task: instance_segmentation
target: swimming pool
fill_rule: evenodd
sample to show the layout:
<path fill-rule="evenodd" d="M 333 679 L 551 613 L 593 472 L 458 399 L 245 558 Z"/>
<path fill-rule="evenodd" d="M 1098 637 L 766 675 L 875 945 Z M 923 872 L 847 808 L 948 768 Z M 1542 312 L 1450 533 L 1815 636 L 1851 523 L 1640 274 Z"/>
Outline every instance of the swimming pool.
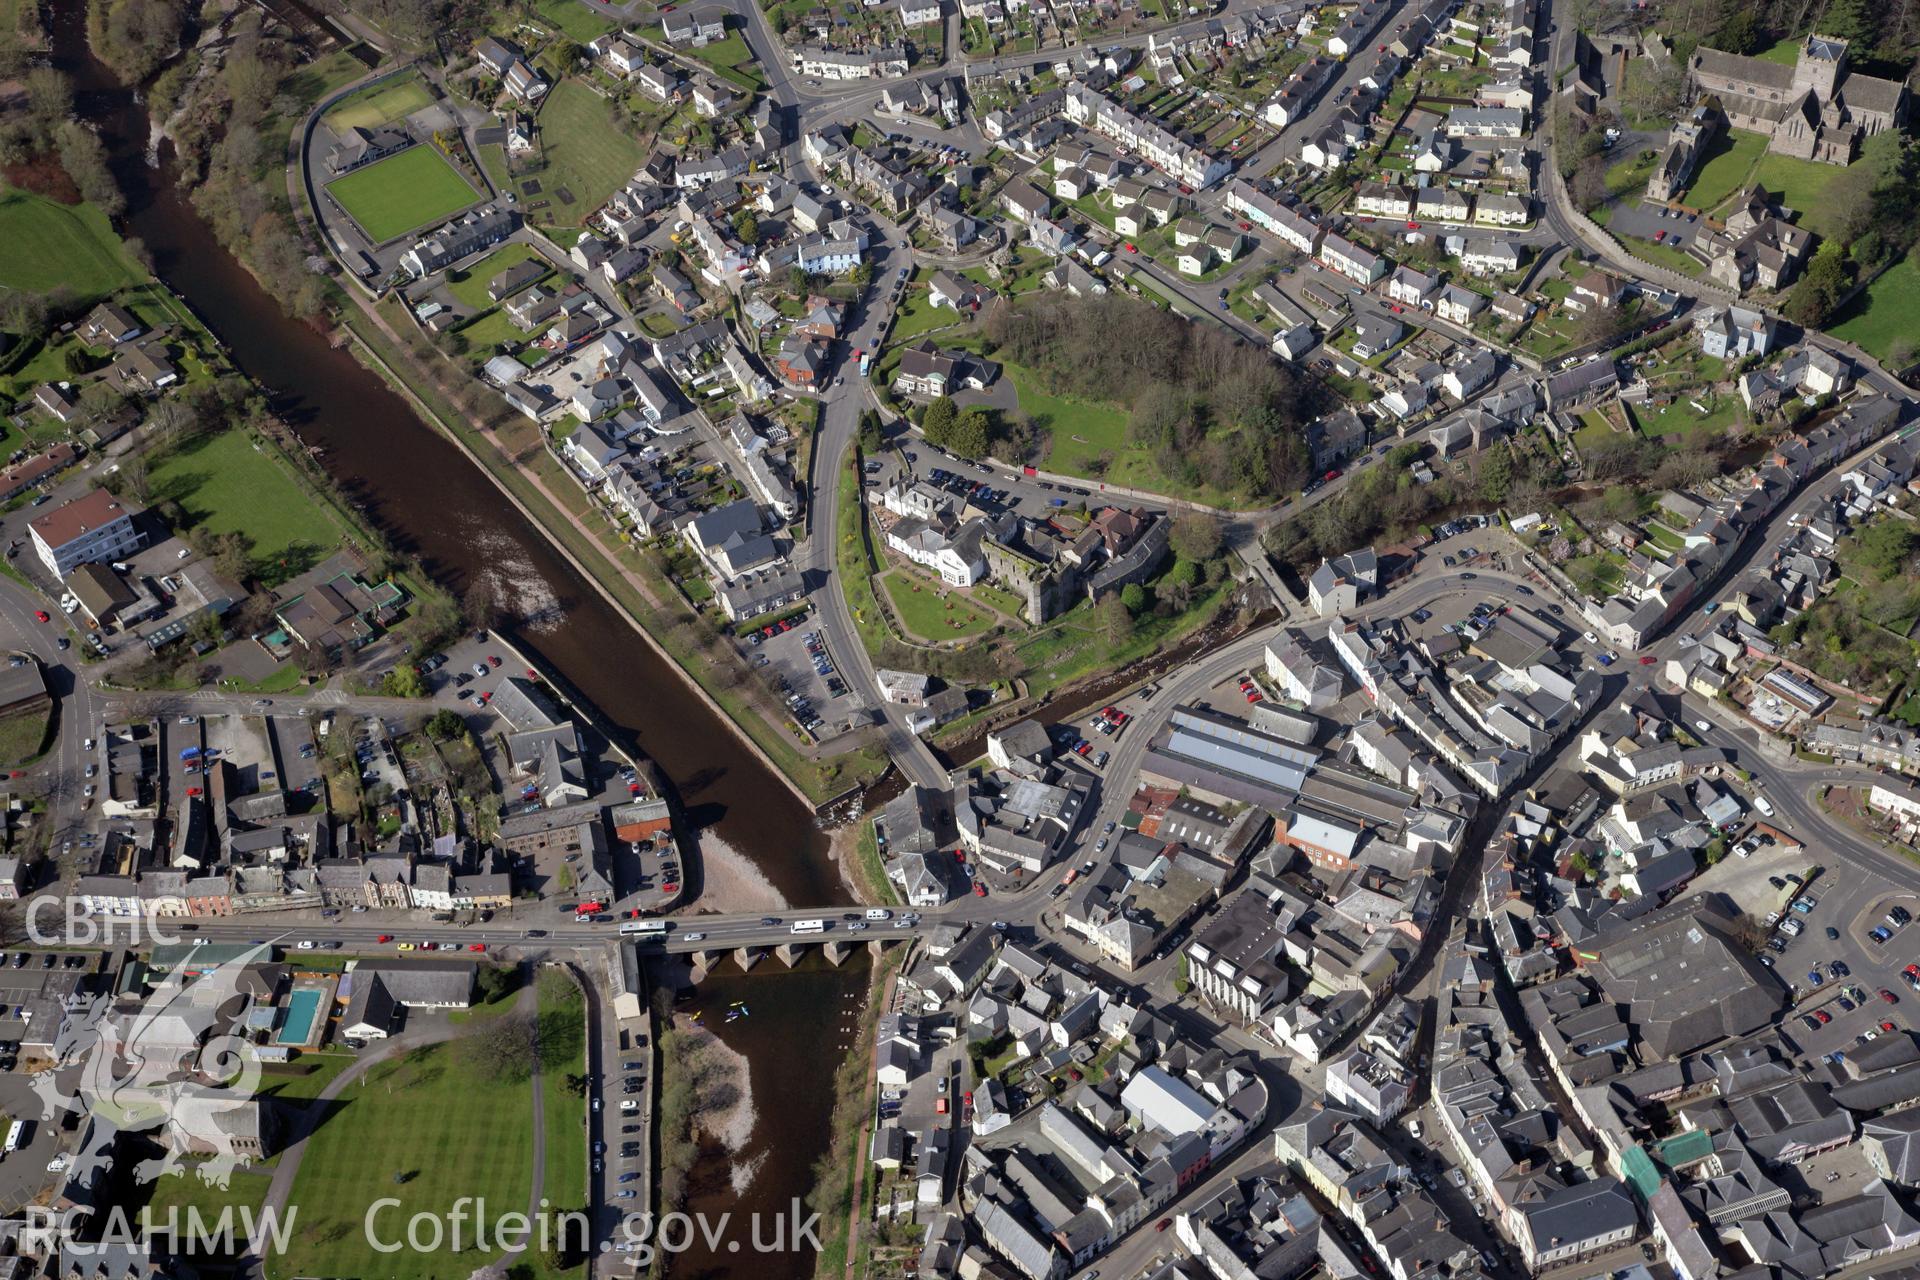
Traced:
<path fill-rule="evenodd" d="M 297 988 L 289 994 L 284 1020 L 275 1041 L 281 1045 L 303 1045 L 309 1042 L 324 993 L 314 988 Z"/>

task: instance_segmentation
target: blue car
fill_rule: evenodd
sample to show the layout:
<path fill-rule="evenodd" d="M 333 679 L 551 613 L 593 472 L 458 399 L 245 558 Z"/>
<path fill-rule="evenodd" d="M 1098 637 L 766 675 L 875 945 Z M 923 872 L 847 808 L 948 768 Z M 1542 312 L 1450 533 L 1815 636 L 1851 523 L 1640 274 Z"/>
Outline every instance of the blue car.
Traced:
<path fill-rule="evenodd" d="M 1808 972 L 1807 978 L 1810 984 L 1817 986 L 1823 985 L 1826 980 L 1825 976 L 1817 969 L 1813 969 Z"/>

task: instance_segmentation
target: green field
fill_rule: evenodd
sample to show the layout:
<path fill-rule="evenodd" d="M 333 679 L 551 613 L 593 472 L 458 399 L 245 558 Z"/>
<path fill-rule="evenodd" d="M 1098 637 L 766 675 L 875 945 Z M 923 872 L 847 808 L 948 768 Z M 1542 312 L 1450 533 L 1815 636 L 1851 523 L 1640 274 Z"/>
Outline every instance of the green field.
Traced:
<path fill-rule="evenodd" d="M 963 591 L 940 584 L 932 577 L 897 569 L 883 575 L 881 579 L 890 605 L 907 630 L 923 640 L 934 642 L 965 639 L 992 629 L 1000 621 L 991 611 L 972 602 Z"/>
<path fill-rule="evenodd" d="M 1799 224 L 1823 236 L 1829 235 L 1834 219 L 1827 202 L 1829 185 L 1844 171 L 1843 167 L 1770 153 L 1762 156 L 1751 180 L 1777 196 L 1781 205 L 1799 212 Z"/>
<path fill-rule="evenodd" d="M 432 145 L 420 144 L 333 181 L 326 189 L 375 243 L 384 243 L 408 232 L 452 217 L 477 199 L 475 190 Z"/>
<path fill-rule="evenodd" d="M 1762 135 L 1730 129 L 1716 139 L 1709 149 L 1708 158 L 1696 174 L 1693 183 L 1683 198 L 1685 205 L 1710 211 L 1727 200 L 1750 181 L 1749 174 L 1765 152 L 1766 140 Z"/>
<path fill-rule="evenodd" d="M 344 100 L 326 113 L 321 122 L 337 133 L 353 127 L 373 129 L 400 119 L 433 103 L 432 94 L 417 76 L 410 75 L 362 90 Z"/>
<path fill-rule="evenodd" d="M 542 189 L 537 199 L 549 202 L 549 207 L 534 214 L 536 221 L 578 224 L 633 176 L 645 156 L 638 142 L 609 121 L 609 104 L 585 85 L 570 79 L 557 83 L 546 97 L 539 112 L 547 165 L 539 177 Z M 572 201 L 561 198 L 563 189 Z"/>
<path fill-rule="evenodd" d="M 541 19 L 553 25 L 576 43 L 587 43 L 613 30 L 618 24 L 588 8 L 578 0 L 538 0 L 534 10 Z"/>
<path fill-rule="evenodd" d="M 705 63 L 740 87 L 752 89 L 763 87 L 764 81 L 753 64 L 753 55 L 739 30 L 732 30 L 722 40 L 697 48 L 690 47 L 684 50 L 687 55 Z"/>
<path fill-rule="evenodd" d="M 256 449 L 245 431 L 231 430 L 196 440 L 152 463 L 149 474 L 153 504 L 171 500 L 179 504 L 192 525 L 216 534 L 239 533 L 249 541 L 249 553 L 258 574 L 269 582 L 283 581 L 322 559 L 336 547 L 345 532 L 326 509 L 317 503 L 273 455 Z"/>
<path fill-rule="evenodd" d="M 62 284 L 87 299 L 97 298 L 146 278 L 146 272 L 128 256 L 104 214 L 91 205 L 66 206 L 29 193 L 11 190 L 0 196 L 0 242 L 6 249 L 0 256 L 0 286 L 45 293 Z"/>
<path fill-rule="evenodd" d="M 375 1252 L 363 1226 L 374 1201 L 391 1198 L 401 1203 L 374 1216 L 371 1235 L 404 1243 L 405 1224 L 414 1214 L 430 1214 L 445 1222 L 460 1196 L 482 1197 L 492 1214 L 525 1211 L 532 1187 L 531 1090 L 526 1080 L 507 1082 L 475 1070 L 456 1043 L 427 1046 L 371 1070 L 346 1089 L 308 1143 L 288 1205 L 299 1210 L 288 1250 L 268 1263 L 271 1276 L 379 1276 L 389 1280 L 422 1280 L 472 1272 L 497 1252 L 475 1249 L 469 1232 L 464 1253 L 454 1253 L 450 1241 L 437 1253 L 405 1248 L 390 1254 Z"/>
<path fill-rule="evenodd" d="M 584 1099 L 561 1086 L 565 1073 L 584 1070 L 585 1012 L 580 989 L 562 973 L 549 969 L 541 974 L 537 985 L 539 1028 L 542 1045 L 542 1102 L 546 1147 L 544 1196 L 559 1206 L 585 1204 L 588 1157 Z"/>
<path fill-rule="evenodd" d="M 452 273 L 448 276 L 449 291 L 460 301 L 477 312 L 487 310 L 495 305 L 488 296 L 488 288 L 494 278 L 507 269 L 521 262 L 540 258 L 534 249 L 524 244 L 512 243 L 503 246 L 463 271 Z"/>
<path fill-rule="evenodd" d="M 1828 326 L 1827 330 L 1836 337 L 1858 345 L 1882 361 L 1890 360 L 1895 343 L 1904 340 L 1910 360 L 1914 350 L 1920 349 L 1920 310 L 1916 310 L 1914 299 L 1920 296 L 1920 268 L 1908 257 L 1881 275 Z"/>

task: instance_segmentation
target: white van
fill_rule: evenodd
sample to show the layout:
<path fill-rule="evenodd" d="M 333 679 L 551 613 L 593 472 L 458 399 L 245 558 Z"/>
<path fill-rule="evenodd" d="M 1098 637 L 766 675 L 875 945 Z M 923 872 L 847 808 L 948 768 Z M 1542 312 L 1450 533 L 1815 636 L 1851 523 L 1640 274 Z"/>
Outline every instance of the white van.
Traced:
<path fill-rule="evenodd" d="M 1754 807 L 1762 814 L 1770 818 L 1775 815 L 1775 811 L 1770 801 L 1763 795 L 1756 794 L 1753 798 Z"/>
<path fill-rule="evenodd" d="M 891 910 L 883 908 L 868 908 L 865 912 L 865 918 L 870 921 L 883 921 L 891 918 Z"/>

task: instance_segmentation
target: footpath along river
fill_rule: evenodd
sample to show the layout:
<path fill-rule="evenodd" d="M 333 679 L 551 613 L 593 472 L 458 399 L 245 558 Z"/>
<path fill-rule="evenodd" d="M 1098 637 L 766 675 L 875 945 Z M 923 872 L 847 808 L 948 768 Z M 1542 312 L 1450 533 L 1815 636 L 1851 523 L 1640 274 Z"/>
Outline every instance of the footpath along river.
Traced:
<path fill-rule="evenodd" d="M 245 373 L 269 391 L 276 411 L 317 447 L 337 482 L 402 552 L 418 556 L 429 573 L 456 592 L 485 579 L 514 618 L 502 630 L 546 663 L 658 765 L 671 783 L 706 865 L 721 864 L 769 899 L 799 904 L 846 904 L 850 899 L 812 814 L 631 629 L 456 447 L 419 419 L 405 400 L 318 331 L 291 319 L 222 246 L 174 183 L 168 156 L 148 164 L 149 121 L 138 98 L 92 55 L 86 44 L 86 0 L 54 0 L 51 6 L 54 62 L 73 79 L 79 114 L 99 131 L 128 204 L 126 232 L 144 241 L 160 277 L 194 307 Z M 801 1097 L 829 1099 L 835 1062 L 826 1030 L 843 1020 L 848 994 L 862 989 L 864 964 L 829 974 L 798 975 L 790 985 L 766 970 L 740 979 L 784 1025 L 819 1029 L 805 1053 L 787 1035 L 747 1034 L 747 1018 L 716 1030 L 745 1055 L 755 1094 L 772 1089 L 738 1151 L 709 1146 L 693 1181 L 700 1188 L 729 1187 L 737 1211 L 780 1208 L 809 1189 L 811 1160 L 826 1142 L 826 1108 L 789 1105 Z M 704 1258 L 688 1270 L 710 1277 L 810 1275 L 811 1257 Z M 740 1159 L 754 1162 L 750 1178 L 730 1177 L 727 1168 Z"/>

